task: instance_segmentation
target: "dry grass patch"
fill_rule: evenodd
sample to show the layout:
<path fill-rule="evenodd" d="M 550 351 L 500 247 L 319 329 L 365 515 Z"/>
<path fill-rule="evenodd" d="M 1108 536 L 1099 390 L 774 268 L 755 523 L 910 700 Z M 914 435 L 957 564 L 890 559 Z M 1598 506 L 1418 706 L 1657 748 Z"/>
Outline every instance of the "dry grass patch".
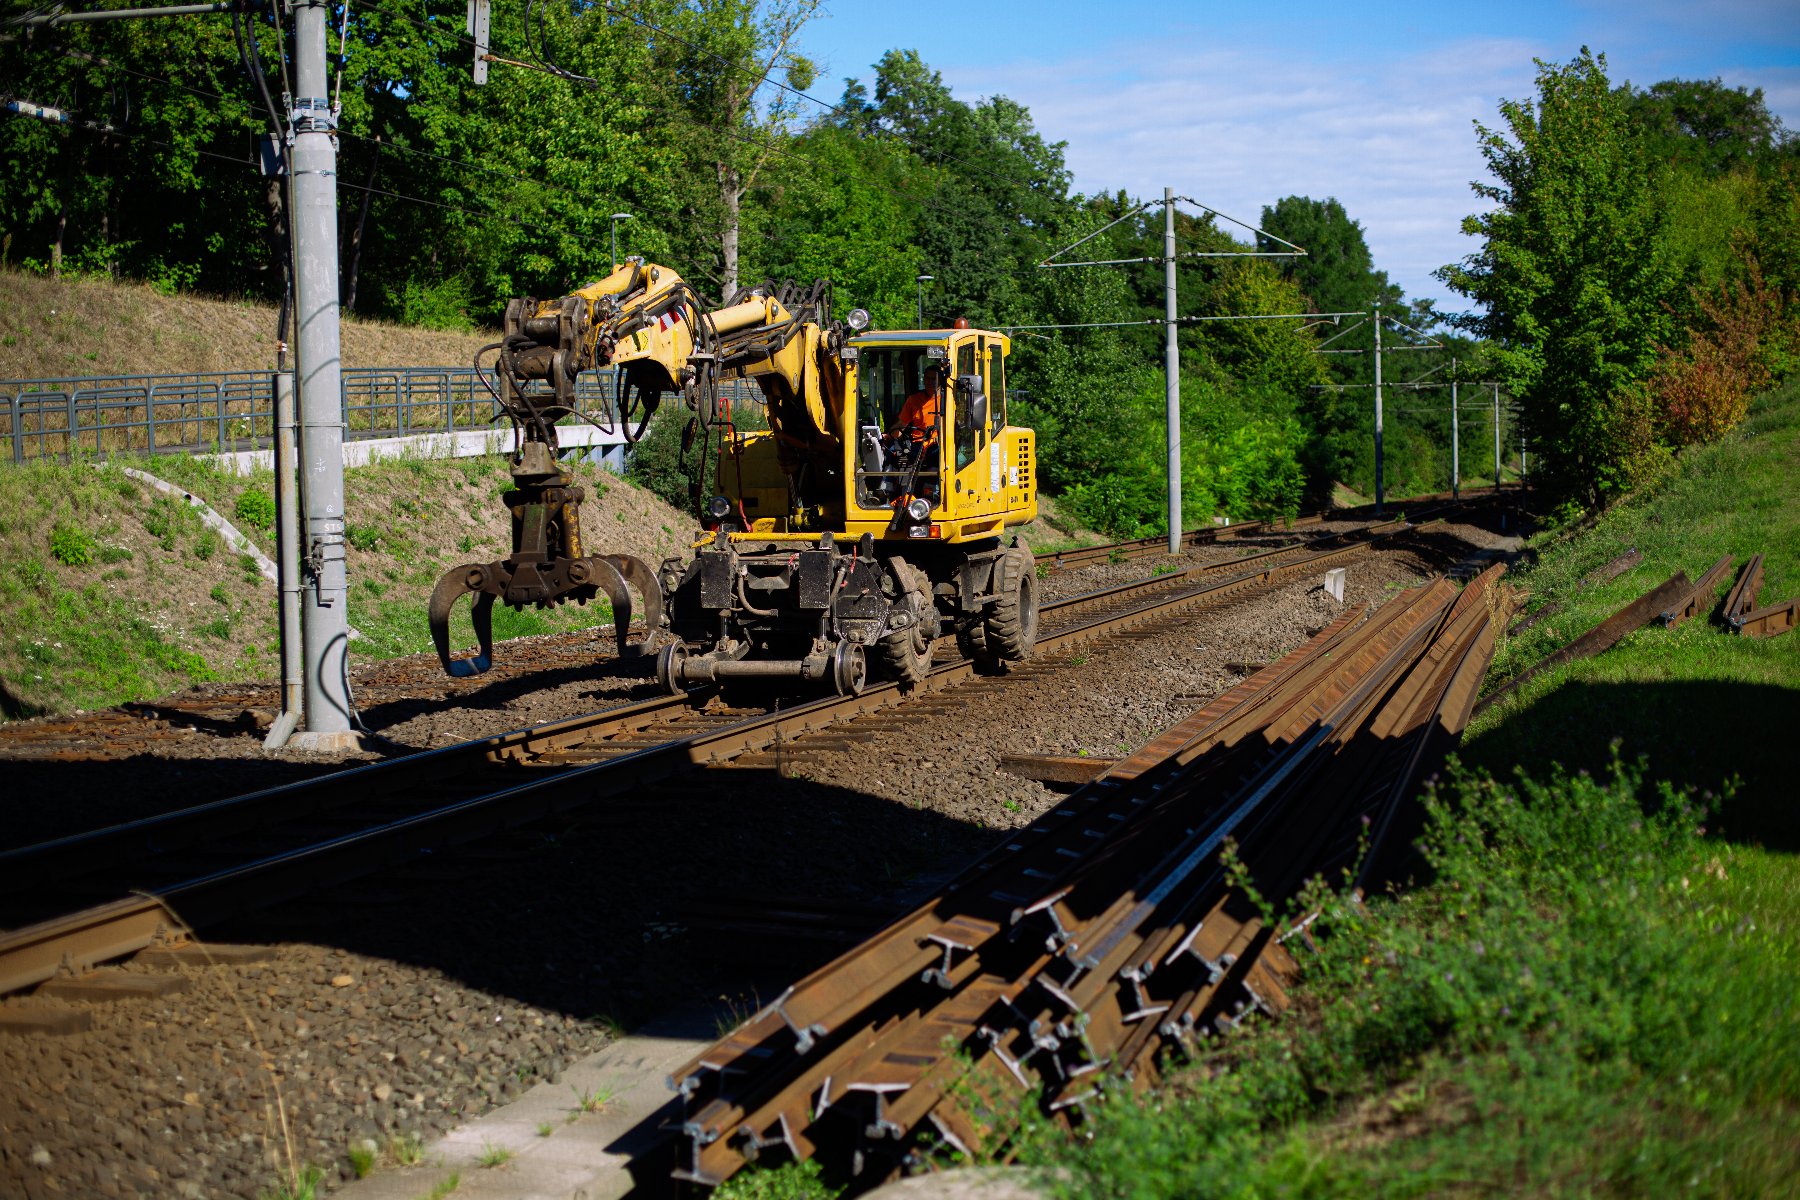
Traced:
<path fill-rule="evenodd" d="M 156 374 L 275 369 L 275 306 L 261 301 L 164 294 L 147 284 L 67 277 L 58 280 L 0 267 L 0 379 Z M 488 332 L 461 334 L 415 329 L 385 322 L 350 318 L 342 325 L 342 355 L 346 367 L 469 365 L 477 348 L 498 336 Z"/>

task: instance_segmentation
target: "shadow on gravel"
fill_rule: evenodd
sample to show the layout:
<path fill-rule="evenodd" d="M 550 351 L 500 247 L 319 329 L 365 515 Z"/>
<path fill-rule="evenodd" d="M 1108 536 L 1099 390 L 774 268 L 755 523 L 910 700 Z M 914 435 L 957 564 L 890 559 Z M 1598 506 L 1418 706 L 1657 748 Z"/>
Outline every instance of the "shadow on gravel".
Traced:
<path fill-rule="evenodd" d="M 1602 775 L 1610 765 L 1614 739 L 1624 760 L 1646 759 L 1647 777 L 1717 794 L 1724 782 L 1735 776 L 1740 785 L 1718 815 L 1719 830 L 1730 839 L 1800 853 L 1800 805 L 1796 805 L 1795 731 L 1800 729 L 1800 691 L 1773 685 L 1720 682 L 1669 682 L 1651 684 L 1567 683 L 1465 744 L 1461 754 L 1464 764 L 1485 768 L 1501 779 L 1509 777 L 1516 763 L 1540 776 L 1552 762 Z"/>
<path fill-rule="evenodd" d="M 580 1017 L 602 1016 L 630 1025 L 672 1010 L 710 1008 L 727 1026 L 758 1008 L 794 978 L 834 956 L 992 844 L 1000 832 L 824 782 L 780 777 L 770 770 L 713 770 L 618 800 L 601 800 L 556 827 L 537 827 L 475 846 L 429 855 L 402 873 L 252 915 L 207 932 L 215 941 L 309 941 L 440 970 L 468 985 Z"/>
<path fill-rule="evenodd" d="M 531 670 L 495 677 L 491 681 L 453 690 L 454 681 L 444 678 L 445 691 L 435 695 L 399 698 L 360 709 L 364 723 L 376 733 L 427 714 L 483 708 L 500 709 L 517 699 L 565 685 L 589 680 L 642 678 L 649 681 L 653 675 L 654 658 L 637 657 L 624 659 L 598 659 L 590 664 Z M 597 707 L 612 707 L 621 702 L 617 696 L 595 697 Z"/>
<path fill-rule="evenodd" d="M 8 850 L 343 770 L 340 762 L 307 762 L 276 759 L 176 758 L 143 755 L 113 760 L 65 762 L 13 758 L 0 761 L 0 778 L 4 779 L 5 798 L 0 801 L 0 850 Z"/>

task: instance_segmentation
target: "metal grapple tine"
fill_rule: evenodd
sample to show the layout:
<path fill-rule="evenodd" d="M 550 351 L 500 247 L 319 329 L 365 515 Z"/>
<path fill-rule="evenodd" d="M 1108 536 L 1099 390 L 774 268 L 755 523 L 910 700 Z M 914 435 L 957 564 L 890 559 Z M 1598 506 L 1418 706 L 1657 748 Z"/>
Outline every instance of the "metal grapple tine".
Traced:
<path fill-rule="evenodd" d="M 620 657 L 627 655 L 627 636 L 632 613 L 632 600 L 623 575 L 613 561 L 613 555 L 588 557 L 588 582 L 606 593 L 611 605 Z"/>
<path fill-rule="evenodd" d="M 637 647 L 627 647 L 626 636 L 631 609 L 628 595 L 623 608 L 615 601 L 615 620 L 621 657 L 644 654 L 653 642 L 657 631 L 662 626 L 662 598 L 660 586 L 654 573 L 644 561 L 632 555 L 617 554 L 596 556 L 609 564 L 622 579 L 636 589 L 643 599 L 646 637 Z"/>
<path fill-rule="evenodd" d="M 486 570 L 478 564 L 466 564 L 452 569 L 442 576 L 434 588 L 428 610 L 430 632 L 442 666 L 449 676 L 463 678 L 485 673 L 492 667 L 492 629 L 491 612 L 494 595 L 480 590 Z M 478 654 L 471 658 L 451 660 L 449 646 L 449 617 L 456 599 L 469 592 L 476 593 L 471 608 L 471 617 L 478 644 Z"/>

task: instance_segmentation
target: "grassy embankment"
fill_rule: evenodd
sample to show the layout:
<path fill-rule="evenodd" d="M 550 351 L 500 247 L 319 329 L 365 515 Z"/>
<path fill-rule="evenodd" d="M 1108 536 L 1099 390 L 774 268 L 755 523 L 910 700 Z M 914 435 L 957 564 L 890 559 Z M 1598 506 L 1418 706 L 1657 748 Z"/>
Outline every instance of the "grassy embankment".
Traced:
<path fill-rule="evenodd" d="M 1381 1196 L 1491 1194 L 1800 1196 L 1800 825 L 1793 802 L 1800 695 L 1800 640 L 1743 640 L 1699 619 L 1675 631 L 1647 628 L 1602 657 L 1548 672 L 1497 704 L 1470 728 L 1461 773 L 1434 795 L 1426 845 L 1432 881 L 1400 898 L 1327 902 L 1322 954 L 1309 958 L 1295 1014 L 1228 1042 L 1154 1103 L 1105 1105 L 1087 1140 L 1043 1139 L 1037 1155 L 1068 1172 L 1055 1191 L 1103 1196 Z M 1505 679 L 1681 567 L 1693 578 L 1721 554 L 1767 553 L 1767 602 L 1800 592 L 1800 383 L 1762 398 L 1745 427 L 1722 443 L 1688 453 L 1665 485 L 1610 512 L 1595 529 L 1553 547 L 1514 580 L 1568 609 L 1500 650 L 1491 679 Z M 1600 589 L 1576 590 L 1580 576 L 1634 545 L 1646 556 L 1643 566 Z"/>
<path fill-rule="evenodd" d="M 6 717 L 70 711 L 156 697 L 200 682 L 274 678 L 278 671 L 275 590 L 248 556 L 231 552 L 190 507 L 123 474 L 126 465 L 157 475 L 203 499 L 272 556 L 272 474 L 232 475 L 186 454 L 105 462 L 0 464 L 0 704 Z M 500 495 L 512 485 L 503 458 L 446 460 L 408 457 L 346 471 L 349 620 L 362 636 L 352 644 L 355 657 L 380 658 L 431 651 L 425 604 L 438 577 L 453 564 L 503 559 L 511 543 Z M 666 557 L 686 554 L 694 521 L 647 492 L 583 462 L 572 468 L 590 496 L 584 507 L 584 544 L 597 552 L 635 554 L 655 568 Z M 495 637 L 501 639 L 595 626 L 610 638 L 610 609 L 603 599 L 585 606 L 494 611 Z M 1035 546 L 1082 545 L 1101 540 L 1091 532 L 1057 519 L 1051 507 L 1025 531 Z M 452 628 L 453 645 L 473 646 L 466 604 L 460 604 Z"/>
<path fill-rule="evenodd" d="M 1674 631 L 1646 628 L 1601 657 L 1547 672 L 1482 714 L 1465 739 L 1462 770 L 1432 796 L 1425 846 L 1431 879 L 1407 893 L 1356 904 L 1328 896 L 1293 1012 L 1227 1040 L 1152 1101 L 1103 1104 L 1079 1141 L 1049 1131 L 1028 1142 L 1027 1159 L 1056 1169 L 1041 1186 L 1051 1195 L 1124 1197 L 1326 1197 L 1479 1195 L 1800 1196 L 1800 822 L 1793 799 L 1800 711 L 1800 634 L 1758 643 L 1698 619 Z M 1553 546 L 1513 580 L 1567 609 L 1499 650 L 1491 680 L 1504 680 L 1680 568 L 1694 578 L 1721 554 L 1767 554 L 1766 602 L 1800 593 L 1800 382 L 1760 399 L 1744 427 L 1721 443 L 1689 452 L 1664 486 L 1619 506 L 1590 531 Z M 746 1176 L 733 1195 L 823 1195 L 815 1176 L 805 1170 Z M 1578 590 L 1577 579 L 1632 546 L 1644 553 L 1643 566 L 1603 587 Z"/>
<path fill-rule="evenodd" d="M 230 552 L 190 507 L 123 474 L 125 464 L 169 480 L 202 498 L 272 555 L 271 474 L 235 477 L 185 454 L 103 464 L 41 462 L 0 468 L 0 690 L 8 715 L 69 711 L 149 698 L 207 680 L 273 679 L 277 672 L 276 591 L 247 556 Z M 346 471 L 349 621 L 361 634 L 352 654 L 377 658 L 431 650 L 425 607 L 433 583 L 452 564 L 504 558 L 511 538 L 500 494 L 511 486 L 503 459 L 401 459 Z M 574 467 L 590 498 L 584 510 L 584 543 L 600 551 L 635 553 L 653 564 L 684 547 L 691 522 L 648 494 L 586 463 Z M 494 610 L 497 638 L 611 624 L 605 602 L 543 610 Z M 452 642 L 473 645 L 466 604 L 458 607 Z"/>

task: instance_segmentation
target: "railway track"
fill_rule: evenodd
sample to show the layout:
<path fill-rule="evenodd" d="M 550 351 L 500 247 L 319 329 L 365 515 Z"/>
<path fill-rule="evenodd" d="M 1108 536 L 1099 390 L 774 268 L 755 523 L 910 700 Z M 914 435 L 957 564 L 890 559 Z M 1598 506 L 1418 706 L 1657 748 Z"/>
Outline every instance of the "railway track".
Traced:
<path fill-rule="evenodd" d="M 0 935 L 0 993 L 19 991 L 63 971 L 80 971 L 238 914 L 408 863 L 433 848 L 468 842 L 613 797 L 701 766 L 772 764 L 760 754 L 849 748 L 884 722 L 923 717 L 956 706 L 950 691 L 978 679 L 973 663 L 941 660 L 920 684 L 905 691 L 895 684 L 878 685 L 855 697 L 833 697 L 773 710 L 733 703 L 713 689 L 666 697 L 451 746 L 0 854 Z M 1352 560 L 1411 526 L 1395 519 L 1303 546 L 1267 549 L 1229 562 L 1183 568 L 1044 606 L 1038 649 L 1046 657 L 1099 638 L 1237 599 Z M 977 687 L 1007 686 L 998 678 L 978 680 Z"/>
<path fill-rule="evenodd" d="M 1282 1009 L 1296 963 L 1283 942 L 1299 931 L 1271 926 L 1235 880 L 1224 847 L 1277 906 L 1311 875 L 1362 861 L 1363 880 L 1403 841 L 1413 791 L 1465 725 L 1497 637 L 1496 565 L 1460 591 L 1443 577 L 1404 593 L 1377 611 L 1351 610 L 1303 646 L 1216 699 L 1021 831 L 917 908 L 811 975 L 672 1074 L 682 1110 L 664 1144 L 674 1178 L 716 1186 L 750 1163 L 820 1158 L 830 1181 L 865 1188 L 891 1175 L 977 1154 L 1001 1157 L 1029 1112 L 1075 1127 L 1107 1092 L 1141 1090 L 1157 1082 L 1168 1060 L 1246 1020 Z"/>

